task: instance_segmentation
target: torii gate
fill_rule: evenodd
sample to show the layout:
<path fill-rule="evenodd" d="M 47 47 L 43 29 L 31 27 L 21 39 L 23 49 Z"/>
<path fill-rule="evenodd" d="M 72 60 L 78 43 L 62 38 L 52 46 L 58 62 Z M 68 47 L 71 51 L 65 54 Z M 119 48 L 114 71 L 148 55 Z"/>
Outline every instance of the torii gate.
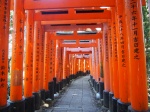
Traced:
<path fill-rule="evenodd" d="M 61 82 L 65 77 L 65 71 L 62 76 L 58 75 L 59 70 L 58 66 L 62 62 L 62 58 L 59 54 L 62 46 L 64 53 L 63 59 L 66 60 L 70 58 L 74 64 L 76 60 L 72 58 L 74 54 L 71 54 L 69 58 L 69 52 L 67 55 L 66 47 L 92 47 L 92 53 L 90 57 L 91 68 L 96 68 L 91 71 L 95 86 L 100 80 L 100 93 L 104 100 L 104 106 L 110 109 L 111 112 L 126 112 L 127 110 L 130 112 L 137 112 L 141 111 L 148 112 L 148 103 L 146 79 L 146 68 L 143 33 L 142 20 L 142 3 L 145 4 L 145 0 L 125 0 L 121 1 L 117 0 L 104 0 L 106 1 L 98 0 L 77 0 L 73 1 L 67 0 L 40 0 L 36 1 L 32 0 L 14 0 L 10 5 L 10 0 L 2 0 L 0 4 L 1 16 L 0 20 L 1 24 L 0 29 L 0 69 L 0 89 L 1 93 L 0 98 L 0 112 L 34 112 L 35 109 L 39 109 L 40 105 L 40 101 L 39 92 L 42 96 L 41 99 L 44 99 L 44 95 L 50 94 L 50 96 L 45 96 L 53 98 L 53 93 L 56 92 L 52 90 L 56 82 L 53 83 L 53 78 L 57 78 Z M 91 26 L 91 30 L 102 23 L 102 33 L 98 33 L 91 37 L 89 33 L 86 37 L 75 34 L 77 40 L 89 38 L 92 42 L 96 42 L 96 45 L 93 43 L 86 45 L 82 45 L 78 43 L 75 45 L 65 45 L 60 42 L 65 39 L 69 40 L 71 38 L 65 35 L 61 36 L 55 35 L 51 37 L 51 33 L 49 31 L 67 30 L 69 29 L 74 30 L 90 28 L 90 25 L 83 25 L 82 27 L 76 24 L 85 24 L 89 23 L 98 23 L 94 26 Z M 7 91 L 8 57 L 8 34 L 10 13 L 10 6 L 14 11 L 13 30 L 14 28 L 13 37 L 12 59 L 11 80 L 10 99 L 7 104 Z M 24 43 L 24 29 L 25 17 L 26 19 L 27 32 L 26 53 L 24 91 L 24 99 L 22 96 L 22 92 L 23 84 L 22 80 L 23 76 L 23 65 Z M 104 71 L 104 77 L 98 74 L 102 69 L 97 69 L 98 64 L 100 64 Z M 60 25 L 68 24 L 71 26 L 67 26 L 57 29 L 56 25 Z M 55 66 L 54 70 L 50 71 L 49 68 L 53 63 Z M 53 14 L 53 8 L 58 13 L 59 10 L 64 10 L 59 12 L 60 14 Z M 75 63 L 72 67 L 73 73 L 76 72 Z M 109 7 L 109 9 L 102 9 L 98 7 Z M 60 68 L 66 69 L 65 63 L 63 63 L 64 66 Z M 27 10 L 27 14 L 25 16 L 25 10 Z M 53 75 L 48 75 L 51 71 Z M 52 53 L 53 49 L 56 53 Z M 52 57 L 53 61 L 49 61 Z M 57 40 L 53 39 L 56 37 Z M 47 15 L 52 14 L 54 15 Z M 104 85 L 104 92 L 103 88 Z"/>

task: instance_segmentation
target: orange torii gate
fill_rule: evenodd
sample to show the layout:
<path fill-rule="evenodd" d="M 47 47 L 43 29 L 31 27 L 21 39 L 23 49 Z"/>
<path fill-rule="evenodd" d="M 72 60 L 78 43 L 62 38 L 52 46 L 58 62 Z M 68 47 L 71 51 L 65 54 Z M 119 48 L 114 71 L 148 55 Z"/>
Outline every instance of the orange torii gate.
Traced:
<path fill-rule="evenodd" d="M 62 56 L 64 47 L 92 47 L 92 54 L 85 52 L 90 54 L 90 65 L 91 74 L 96 84 L 100 75 L 100 93 L 101 95 L 104 88 L 103 99 L 104 97 L 104 106 L 108 108 L 112 112 L 137 112 L 141 111 L 148 112 L 148 103 L 146 77 L 145 56 L 142 21 L 142 4 L 145 5 L 145 0 L 125 0 L 121 1 L 117 0 L 104 0 L 106 1 L 98 0 L 78 0 L 74 1 L 66 0 L 57 0 L 53 1 L 49 0 L 40 0 L 36 1 L 32 0 L 12 0 L 11 7 L 14 11 L 13 28 L 14 29 L 13 36 L 12 57 L 10 98 L 8 102 L 11 105 L 7 104 L 7 91 L 8 45 L 8 39 L 10 0 L 3 0 L 0 4 L 1 13 L 0 14 L 2 18 L 0 18 L 1 25 L 0 29 L 0 59 L 1 57 L 0 66 L 0 89 L 1 93 L 0 98 L 0 112 L 34 112 L 34 104 L 36 110 L 40 108 L 42 96 L 40 97 L 43 91 L 51 91 L 52 86 L 50 82 L 54 83 L 54 93 L 57 86 L 57 91 L 58 93 L 61 82 L 65 77 L 65 71 L 63 74 L 64 78 L 59 72 L 68 67 L 62 66 L 62 57 L 65 61 L 65 57 Z M 71 72 L 68 76 L 84 69 L 81 65 L 84 62 L 82 58 L 78 60 L 74 55 L 66 51 L 66 62 L 73 61 L 70 64 Z M 92 29 L 99 26 L 100 24 L 104 24 L 101 26 L 103 33 L 82 35 L 78 35 L 76 31 L 80 29 L 85 29 L 89 27 Z M 26 18 L 27 34 L 25 69 L 24 85 L 23 87 L 23 66 L 24 44 L 24 25 Z M 76 43 L 75 45 L 69 44 L 69 45 L 62 43 L 62 40 L 85 40 L 87 39 L 95 41 L 100 38 L 100 41 L 96 43 L 90 43 L 86 44 Z M 76 34 L 70 35 L 57 35 L 52 32 L 60 30 L 67 30 L 69 29 L 74 30 Z M 50 46 L 53 47 L 53 51 L 55 51 L 52 57 L 53 72 L 51 75 L 49 69 L 51 65 L 47 64 L 50 62 Z M 97 75 L 98 70 L 94 70 L 98 64 L 97 59 L 100 64 L 100 70 L 101 74 Z M 80 26 L 76 24 L 90 24 L 92 23 L 98 23 L 94 26 Z M 51 25 L 60 25 L 69 24 L 69 27 L 65 26 L 60 28 Z M 22 96 L 22 90 L 24 86 L 24 98 Z M 48 40 L 55 43 L 51 46 Z M 78 61 L 78 70 L 76 72 L 76 65 Z M 51 15 L 53 12 L 62 14 Z M 103 7 L 109 7 L 110 11 L 107 8 L 103 9 Z M 43 46 L 44 41 L 47 45 Z M 34 12 L 34 10 L 39 10 L 38 12 Z M 53 31 L 51 32 L 44 33 L 47 31 Z M 27 10 L 27 14 L 25 14 L 25 10 Z"/>

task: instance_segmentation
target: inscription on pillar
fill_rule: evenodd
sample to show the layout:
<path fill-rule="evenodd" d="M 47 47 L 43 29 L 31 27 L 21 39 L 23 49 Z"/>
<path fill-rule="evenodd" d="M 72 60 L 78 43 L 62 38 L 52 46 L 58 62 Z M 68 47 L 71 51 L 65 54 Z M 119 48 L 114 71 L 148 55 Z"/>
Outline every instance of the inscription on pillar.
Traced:
<path fill-rule="evenodd" d="M 137 3 L 135 0 L 131 0 L 130 5 L 131 12 L 130 10 L 131 14 L 131 16 L 132 20 L 131 18 L 132 28 L 133 40 L 134 44 L 133 42 L 134 46 L 134 58 L 135 60 L 139 60 L 140 59 L 139 55 L 140 51 L 139 47 L 139 43 L 138 40 L 139 42 L 138 37 L 139 39 L 138 34 L 138 27 L 137 14 L 136 16 L 137 12 L 137 7 L 136 9 L 137 5 L 136 7 Z"/>
<path fill-rule="evenodd" d="M 125 51 L 125 39 L 123 33 L 124 31 L 123 26 L 124 22 L 123 24 L 123 19 L 122 15 L 119 15 L 118 20 L 119 18 L 119 28 L 120 32 L 119 30 L 120 36 L 120 40 L 119 38 L 120 42 L 121 54 L 121 59 L 122 67 L 126 67 L 126 59 L 124 58 L 126 58 L 125 54 L 126 56 Z"/>

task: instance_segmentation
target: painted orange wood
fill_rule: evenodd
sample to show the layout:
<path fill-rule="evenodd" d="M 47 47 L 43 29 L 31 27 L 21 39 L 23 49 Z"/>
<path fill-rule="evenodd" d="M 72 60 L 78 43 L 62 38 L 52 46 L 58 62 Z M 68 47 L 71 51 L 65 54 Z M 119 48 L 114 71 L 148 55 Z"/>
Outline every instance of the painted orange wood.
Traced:
<path fill-rule="evenodd" d="M 24 84 L 24 97 L 26 97 L 27 98 L 32 96 L 32 92 L 33 78 L 33 44 L 34 40 L 33 42 L 34 34 L 34 24 L 33 17 L 34 11 L 32 10 L 28 10 L 27 13 L 26 28 L 27 32 L 26 37 L 27 35 L 26 40 L 26 48 L 25 63 L 25 69 Z"/>
<path fill-rule="evenodd" d="M 13 27 L 14 32 L 13 30 L 12 48 L 12 57 L 11 74 L 11 78 L 10 95 L 10 100 L 15 102 L 16 101 L 22 100 L 23 78 L 23 62 L 24 46 L 24 18 L 25 20 L 24 14 L 25 12 L 23 6 L 23 0 L 15 0 L 14 3 L 14 10 Z"/>
<path fill-rule="evenodd" d="M 10 0 L 5 1 L 6 0 L 3 0 L 2 2 L 1 0 L 0 7 L 0 25 L 1 23 L 0 28 L 0 95 L 1 93 L 0 98 L 0 107 L 6 106 L 7 104 L 7 82 L 8 74 L 7 76 L 8 72 L 8 44 L 9 34 L 8 36 L 9 32 L 9 27 L 10 11 Z"/>

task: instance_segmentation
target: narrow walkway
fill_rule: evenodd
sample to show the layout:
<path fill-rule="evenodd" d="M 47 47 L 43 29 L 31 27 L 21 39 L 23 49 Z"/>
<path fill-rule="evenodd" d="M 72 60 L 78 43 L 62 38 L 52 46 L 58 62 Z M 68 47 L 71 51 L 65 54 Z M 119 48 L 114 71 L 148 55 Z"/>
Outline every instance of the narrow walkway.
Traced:
<path fill-rule="evenodd" d="M 54 103 L 54 107 L 53 107 L 49 110 L 46 112 L 100 112 L 100 107 L 99 109 L 96 103 L 94 95 L 92 91 L 88 80 L 89 80 L 89 76 L 83 76 L 85 77 L 81 77 L 72 82 L 71 84 L 61 96 L 56 103 L 55 105 Z"/>

